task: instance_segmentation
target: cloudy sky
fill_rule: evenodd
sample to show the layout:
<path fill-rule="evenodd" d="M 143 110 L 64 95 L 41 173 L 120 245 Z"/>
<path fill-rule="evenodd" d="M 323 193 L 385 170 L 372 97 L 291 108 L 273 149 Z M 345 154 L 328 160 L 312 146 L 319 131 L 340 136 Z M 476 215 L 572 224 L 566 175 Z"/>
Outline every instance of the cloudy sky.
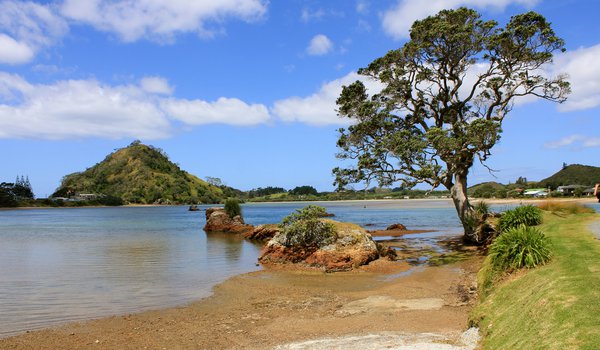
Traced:
<path fill-rule="evenodd" d="M 573 92 L 566 104 L 559 105 L 543 101 L 518 104 L 505 121 L 503 137 L 488 165 L 497 170 L 493 175 L 479 165 L 472 170 L 470 184 L 493 180 L 506 183 L 522 176 L 536 181 L 559 170 L 563 162 L 600 166 L 600 27 L 597 16 L 600 6 L 589 0 L 379 0 L 277 1 L 255 0 L 112 0 L 0 1 L 0 181 L 13 181 L 17 175 L 28 175 L 38 197 L 52 193 L 64 175 L 89 168 L 117 148 L 124 147 L 135 139 L 163 148 L 182 168 L 200 177 L 220 177 L 228 185 L 245 190 L 257 187 L 311 185 L 321 190 L 333 190 L 331 169 L 339 164 L 335 157 L 338 128 L 346 124 L 336 116 L 335 101 L 343 86 L 357 79 L 356 70 L 406 42 L 411 22 L 446 8 L 469 6 L 481 12 L 485 18 L 505 23 L 513 15 L 534 9 L 551 21 L 557 34 L 566 40 L 567 52 L 556 57 L 549 71 L 569 74 Z"/>

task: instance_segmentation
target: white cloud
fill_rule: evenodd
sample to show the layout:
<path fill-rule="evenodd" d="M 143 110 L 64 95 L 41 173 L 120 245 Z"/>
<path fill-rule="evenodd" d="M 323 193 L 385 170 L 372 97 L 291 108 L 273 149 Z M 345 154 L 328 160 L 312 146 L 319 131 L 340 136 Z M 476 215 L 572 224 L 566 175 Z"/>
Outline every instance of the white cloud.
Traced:
<path fill-rule="evenodd" d="M 554 63 L 549 70 L 551 74 L 556 75 L 562 73 L 568 74 L 568 80 L 571 84 L 572 92 L 565 103 L 559 106 L 559 110 L 564 111 L 582 110 L 600 106 L 600 62 L 598 58 L 600 55 L 600 43 L 594 46 L 556 55 Z"/>
<path fill-rule="evenodd" d="M 115 33 L 125 42 L 130 42 L 143 38 L 165 41 L 171 40 L 175 34 L 192 32 L 205 37 L 211 37 L 222 30 L 219 25 L 225 18 L 235 18 L 250 22 L 261 18 L 267 12 L 267 2 L 262 0 L 197 0 L 193 1 L 183 0 L 65 0 L 62 6 L 62 12 L 64 16 L 82 23 L 90 24 L 99 30 Z"/>
<path fill-rule="evenodd" d="M 575 134 L 576 135 L 571 135 L 558 140 L 546 143 L 544 147 L 551 149 L 563 148 L 570 146 L 576 146 L 576 148 L 585 148 L 600 147 L 600 137 L 592 137 Z"/>
<path fill-rule="evenodd" d="M 307 50 L 308 54 L 313 55 L 324 55 L 332 51 L 333 47 L 333 42 L 326 36 L 322 34 L 318 34 L 313 37 L 308 45 Z"/>
<path fill-rule="evenodd" d="M 397 4 L 393 7 L 385 12 L 382 17 L 382 25 L 385 32 L 394 39 L 404 39 L 409 37 L 409 30 L 415 20 L 419 20 L 431 15 L 433 15 L 444 9 L 456 8 L 462 6 L 484 9 L 490 8 L 496 10 L 504 10 L 508 5 L 515 4 L 523 5 L 529 7 L 534 6 L 540 0 L 430 0 L 425 3 L 420 0 L 398 0 Z"/>
<path fill-rule="evenodd" d="M 325 15 L 325 11 L 322 9 L 318 9 L 313 11 L 305 7 L 302 11 L 301 15 L 301 19 L 304 23 L 309 22 L 313 20 L 319 20 Z"/>
<path fill-rule="evenodd" d="M 259 124 L 267 122 L 270 118 L 268 109 L 263 104 L 248 104 L 236 98 L 224 98 L 222 97 L 213 102 L 208 102 L 200 100 L 192 100 L 170 99 L 166 100 L 161 103 L 162 107 L 171 117 L 191 125 L 198 125 L 216 123 L 222 123 L 230 125 L 246 126 Z"/>
<path fill-rule="evenodd" d="M 30 61 L 34 56 L 34 50 L 29 46 L 23 42 L 19 42 L 15 40 L 11 37 L 4 34 L 0 33 L 0 63 L 16 64 L 25 63 Z"/>
<path fill-rule="evenodd" d="M 357 13 L 362 14 L 366 14 L 370 11 L 369 10 L 370 5 L 368 1 L 364 0 L 357 0 L 355 8 Z"/>
<path fill-rule="evenodd" d="M 320 126 L 325 125 L 346 125 L 351 123 L 350 119 L 337 117 L 337 110 L 336 101 L 342 90 L 342 86 L 346 86 L 357 80 L 361 80 L 370 91 L 370 93 L 377 93 L 381 88 L 380 84 L 356 73 L 352 72 L 341 78 L 323 84 L 317 92 L 307 97 L 293 97 L 277 101 L 273 105 L 272 112 L 282 120 L 288 122 L 302 122 L 307 124 Z"/>
<path fill-rule="evenodd" d="M 172 95 L 174 88 L 170 86 L 168 82 L 165 78 L 153 76 L 143 78 L 140 82 L 140 85 L 143 90 L 149 93 L 161 94 L 166 95 Z"/>
<path fill-rule="evenodd" d="M 135 138 L 152 139 L 168 137 L 175 132 L 174 120 L 191 125 L 214 123 L 233 125 L 252 125 L 268 121 L 269 115 L 267 108 L 262 105 L 249 105 L 235 98 L 221 98 L 212 103 L 199 100 L 185 100 L 161 97 L 168 84 L 162 77 L 151 77 L 156 82 L 161 82 L 162 86 L 156 85 L 153 92 L 149 92 L 148 86 L 143 87 L 143 79 L 140 85 L 107 85 L 94 80 L 64 80 L 49 84 L 33 84 L 17 75 L 0 72 L 0 138 L 25 138 L 58 139 L 94 137 L 105 138 Z"/>
<path fill-rule="evenodd" d="M 42 48 L 47 47 L 53 44 L 58 40 L 69 30 L 66 21 L 56 14 L 51 6 L 46 6 L 31 2 L 15 1 L 8 0 L 0 2 L 0 46 L 0 63 L 17 64 L 26 63 L 32 60 L 36 53 Z"/>

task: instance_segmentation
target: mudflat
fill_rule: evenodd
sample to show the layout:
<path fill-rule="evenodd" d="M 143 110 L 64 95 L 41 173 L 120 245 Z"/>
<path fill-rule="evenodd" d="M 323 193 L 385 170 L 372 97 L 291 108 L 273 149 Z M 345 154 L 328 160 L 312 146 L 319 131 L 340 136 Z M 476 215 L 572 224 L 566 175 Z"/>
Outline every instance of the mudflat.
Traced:
<path fill-rule="evenodd" d="M 467 327 L 468 313 L 475 298 L 475 275 L 481 261 L 480 257 L 475 256 L 450 265 L 414 268 L 403 262 L 376 261 L 356 271 L 330 274 L 312 271 L 267 270 L 236 276 L 215 287 L 212 296 L 185 306 L 88 321 L 28 333 L 0 340 L 0 348 L 5 349 L 267 349 L 279 346 L 289 348 L 286 344 L 324 339 L 330 341 L 350 336 L 371 336 L 384 333 L 389 341 L 391 334 L 406 334 L 418 337 L 427 332 L 444 335 L 436 343 L 452 344 Z M 370 345 L 376 344 L 377 339 L 367 338 Z"/>

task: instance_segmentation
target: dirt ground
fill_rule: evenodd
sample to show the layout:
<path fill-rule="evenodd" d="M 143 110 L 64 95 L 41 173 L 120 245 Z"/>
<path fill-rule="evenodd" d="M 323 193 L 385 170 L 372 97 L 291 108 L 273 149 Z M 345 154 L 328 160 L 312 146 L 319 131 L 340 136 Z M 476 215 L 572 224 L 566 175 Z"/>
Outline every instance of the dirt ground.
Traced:
<path fill-rule="evenodd" d="M 373 344 L 368 336 L 376 333 L 397 332 L 414 334 L 429 333 L 443 334 L 451 339 L 458 337 L 467 327 L 468 313 L 475 297 L 475 275 L 481 259 L 475 257 L 450 265 L 414 268 L 403 262 L 377 261 L 355 272 L 327 274 L 313 271 L 268 270 L 237 276 L 217 286 L 212 296 L 186 306 L 69 324 L 55 328 L 32 332 L 0 340 L 0 349 L 267 349 L 291 343 L 317 339 L 353 336 L 367 336 L 368 343 Z"/>

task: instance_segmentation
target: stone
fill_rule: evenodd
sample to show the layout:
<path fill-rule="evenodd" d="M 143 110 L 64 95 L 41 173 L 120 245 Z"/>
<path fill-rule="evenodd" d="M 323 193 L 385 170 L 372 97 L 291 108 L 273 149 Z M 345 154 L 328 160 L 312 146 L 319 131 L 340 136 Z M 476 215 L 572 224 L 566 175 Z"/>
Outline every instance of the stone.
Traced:
<path fill-rule="evenodd" d="M 406 226 L 403 226 L 405 225 L 399 223 L 395 223 L 387 227 L 386 230 L 396 230 L 403 231 L 407 230 Z"/>
<path fill-rule="evenodd" d="M 280 232 L 279 226 L 272 224 L 267 224 L 265 225 L 260 225 L 256 227 L 251 231 L 249 231 L 244 234 L 244 238 L 251 240 L 266 241 L 271 239 Z"/>
<path fill-rule="evenodd" d="M 316 268 L 329 272 L 351 270 L 375 260 L 380 257 L 377 245 L 366 231 L 358 225 L 327 220 L 334 225 L 337 233 L 336 238 L 333 242 L 324 246 L 287 246 L 283 243 L 288 241 L 282 231 L 278 233 L 264 247 L 258 262 L 264 265 L 283 265 Z"/>
<path fill-rule="evenodd" d="M 224 208 L 216 207 L 206 209 L 206 224 L 203 229 L 207 232 L 227 232 L 241 234 L 246 234 L 254 230 L 254 226 L 245 224 L 243 218 L 239 215 L 232 218 L 225 212 Z"/>

